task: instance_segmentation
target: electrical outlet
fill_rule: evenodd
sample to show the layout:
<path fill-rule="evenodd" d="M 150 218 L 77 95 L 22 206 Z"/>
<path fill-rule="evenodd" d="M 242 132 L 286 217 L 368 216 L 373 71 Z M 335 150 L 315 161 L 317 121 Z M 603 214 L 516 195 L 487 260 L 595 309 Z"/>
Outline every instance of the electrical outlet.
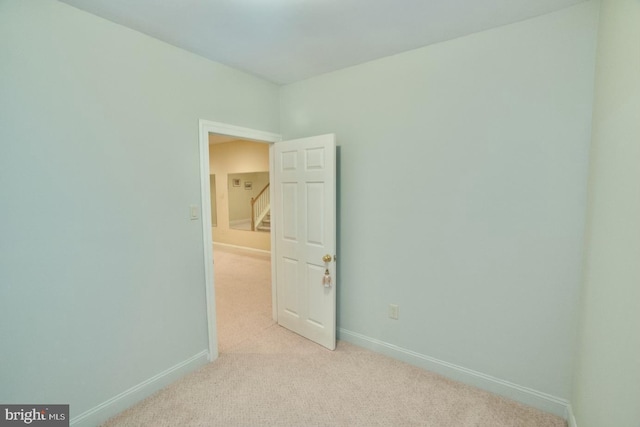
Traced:
<path fill-rule="evenodd" d="M 399 306 L 396 304 L 389 304 L 389 308 L 388 317 L 395 320 L 398 320 L 399 316 Z"/>

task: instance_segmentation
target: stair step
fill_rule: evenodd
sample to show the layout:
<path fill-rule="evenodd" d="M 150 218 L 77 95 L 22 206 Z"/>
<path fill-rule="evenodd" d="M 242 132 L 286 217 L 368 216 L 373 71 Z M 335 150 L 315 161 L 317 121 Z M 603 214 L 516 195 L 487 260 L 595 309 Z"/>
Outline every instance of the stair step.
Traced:
<path fill-rule="evenodd" d="M 270 212 L 264 216 L 264 217 L 260 223 L 256 228 L 257 231 L 270 232 L 271 228 Z"/>

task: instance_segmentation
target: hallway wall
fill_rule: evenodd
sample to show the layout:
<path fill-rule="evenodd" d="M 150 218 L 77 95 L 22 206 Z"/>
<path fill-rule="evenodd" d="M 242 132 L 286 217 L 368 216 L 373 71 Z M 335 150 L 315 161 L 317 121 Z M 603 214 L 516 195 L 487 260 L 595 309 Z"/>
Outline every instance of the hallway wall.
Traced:
<path fill-rule="evenodd" d="M 212 229 L 213 242 L 224 243 L 238 246 L 270 251 L 271 245 L 271 238 L 270 233 L 232 229 L 229 225 L 228 191 L 228 174 L 236 173 L 269 171 L 269 144 L 243 140 L 238 140 L 230 142 L 210 145 L 210 170 L 216 174 L 216 182 L 218 201 L 217 205 L 218 213 L 218 225 Z"/>

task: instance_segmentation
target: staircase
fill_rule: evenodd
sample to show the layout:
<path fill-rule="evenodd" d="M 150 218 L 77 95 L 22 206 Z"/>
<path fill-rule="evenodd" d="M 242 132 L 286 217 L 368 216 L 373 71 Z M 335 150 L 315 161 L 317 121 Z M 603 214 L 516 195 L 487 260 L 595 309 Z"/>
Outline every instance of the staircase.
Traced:
<path fill-rule="evenodd" d="M 265 216 L 259 224 L 257 225 L 256 230 L 259 231 L 270 232 L 271 228 L 270 212 L 265 215 Z"/>
<path fill-rule="evenodd" d="M 271 228 L 270 213 L 270 204 L 269 191 L 267 191 L 269 184 L 267 184 L 256 197 L 251 199 L 251 231 L 259 231 L 270 232 Z"/>

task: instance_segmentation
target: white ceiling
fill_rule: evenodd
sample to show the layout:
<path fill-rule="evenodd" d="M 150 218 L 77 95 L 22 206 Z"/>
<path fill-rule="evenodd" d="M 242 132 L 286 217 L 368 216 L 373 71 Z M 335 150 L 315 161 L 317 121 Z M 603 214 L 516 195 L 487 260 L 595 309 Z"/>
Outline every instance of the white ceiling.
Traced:
<path fill-rule="evenodd" d="M 202 56 L 281 84 L 290 83 L 331 71 L 487 29 L 519 21 L 554 11 L 585 0 L 60 0 L 78 8 L 139 31 Z"/>

